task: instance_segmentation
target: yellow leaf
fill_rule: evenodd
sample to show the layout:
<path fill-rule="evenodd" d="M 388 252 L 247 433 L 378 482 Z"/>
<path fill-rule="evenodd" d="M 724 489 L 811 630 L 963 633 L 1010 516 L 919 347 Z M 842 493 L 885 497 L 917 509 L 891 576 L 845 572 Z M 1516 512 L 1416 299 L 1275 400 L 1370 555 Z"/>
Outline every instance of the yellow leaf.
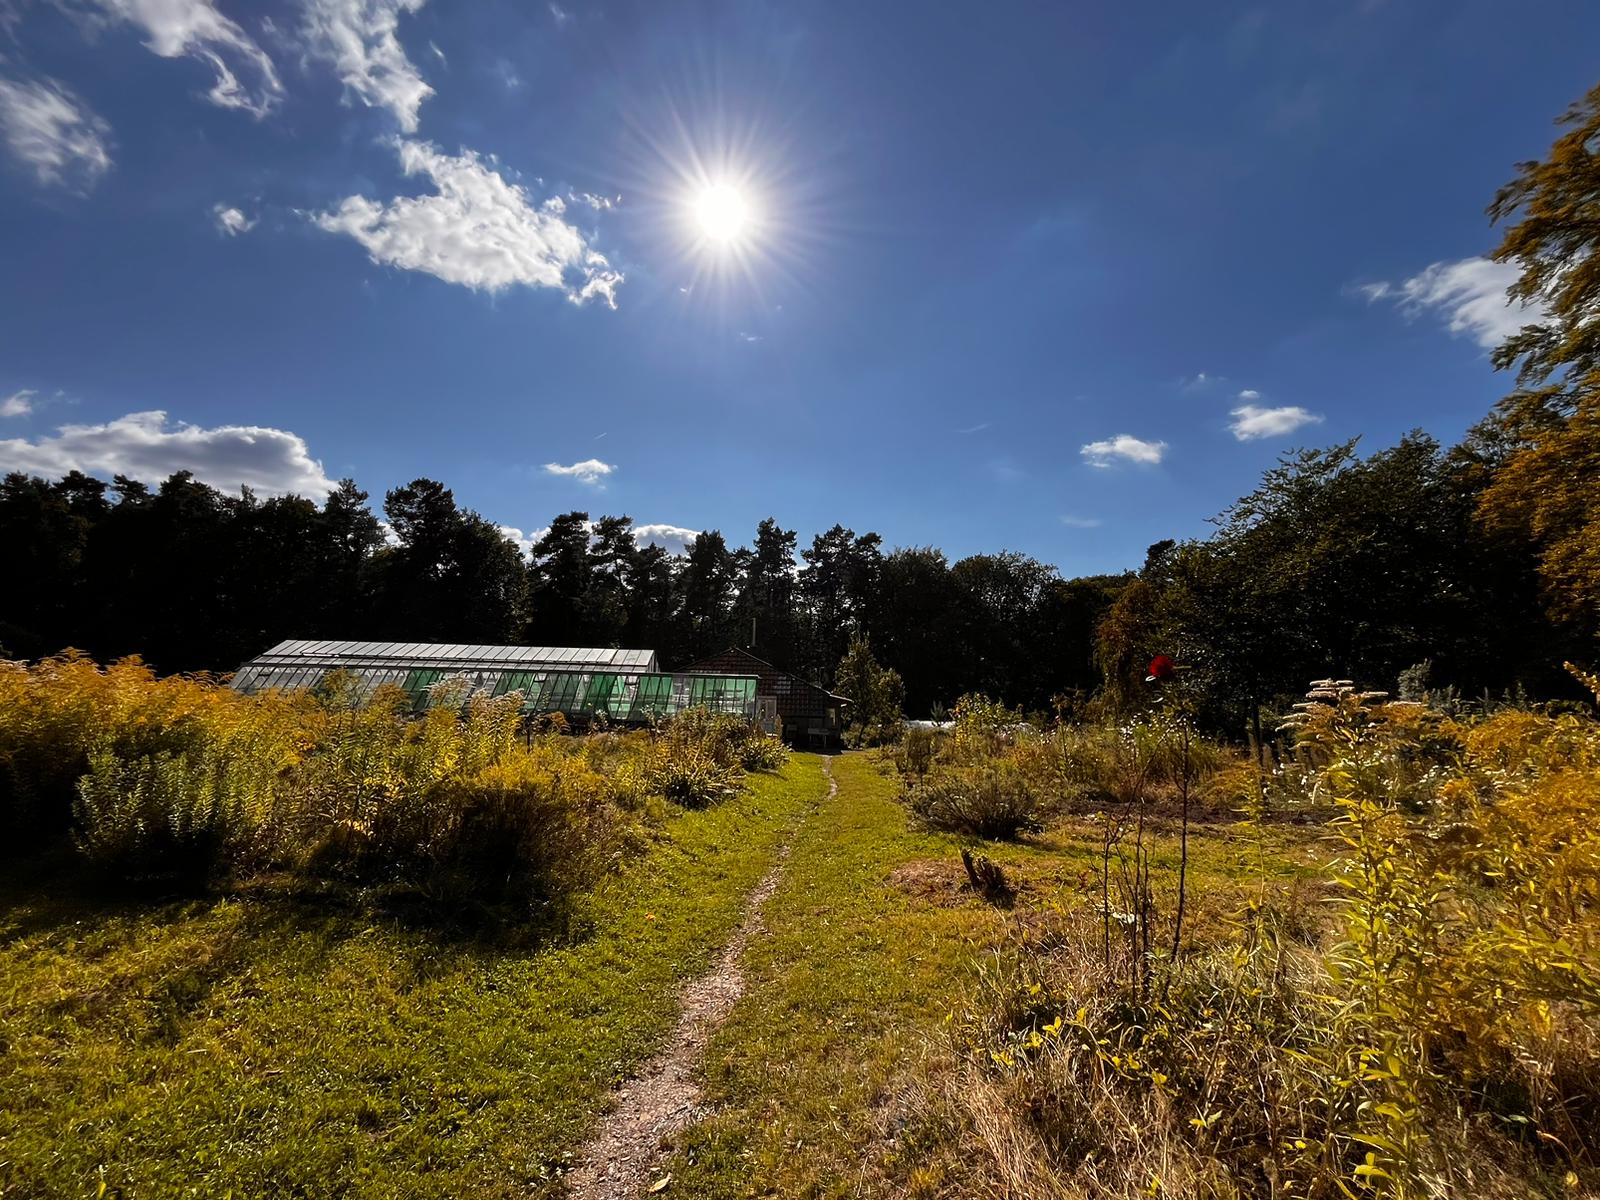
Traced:
<path fill-rule="evenodd" d="M 663 1192 L 669 1185 L 672 1177 L 669 1173 L 653 1183 L 648 1189 L 648 1193 L 653 1194 Z"/>

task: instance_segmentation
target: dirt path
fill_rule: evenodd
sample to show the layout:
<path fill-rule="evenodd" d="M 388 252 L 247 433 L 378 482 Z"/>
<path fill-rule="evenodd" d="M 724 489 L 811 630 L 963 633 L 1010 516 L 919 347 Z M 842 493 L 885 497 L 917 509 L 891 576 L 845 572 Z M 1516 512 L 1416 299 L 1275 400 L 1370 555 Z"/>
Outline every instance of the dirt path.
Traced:
<path fill-rule="evenodd" d="M 615 1107 L 606 1114 L 566 1181 L 572 1200 L 633 1200 L 661 1179 L 662 1142 L 701 1115 L 701 1095 L 694 1077 L 709 1039 L 743 993 L 742 955 L 751 938 L 760 931 L 762 906 L 776 888 L 792 843 L 786 842 L 779 850 L 772 867 L 746 898 L 743 920 L 709 972 L 688 983 L 681 996 L 681 1015 L 666 1048 L 617 1090 Z M 838 792 L 830 758 L 823 759 L 830 800 Z"/>

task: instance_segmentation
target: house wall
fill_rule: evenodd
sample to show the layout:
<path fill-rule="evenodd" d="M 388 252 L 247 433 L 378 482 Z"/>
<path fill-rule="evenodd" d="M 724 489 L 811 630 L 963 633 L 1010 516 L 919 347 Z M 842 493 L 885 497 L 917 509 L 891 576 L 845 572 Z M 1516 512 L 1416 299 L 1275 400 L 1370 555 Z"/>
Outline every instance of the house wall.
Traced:
<path fill-rule="evenodd" d="M 732 649 L 701 659 L 687 666 L 685 671 L 757 675 L 757 697 L 771 697 L 776 710 L 780 734 L 787 743 L 803 749 L 833 749 L 840 745 L 845 720 L 842 703 L 825 690 L 799 677 L 784 671 L 742 650 Z"/>

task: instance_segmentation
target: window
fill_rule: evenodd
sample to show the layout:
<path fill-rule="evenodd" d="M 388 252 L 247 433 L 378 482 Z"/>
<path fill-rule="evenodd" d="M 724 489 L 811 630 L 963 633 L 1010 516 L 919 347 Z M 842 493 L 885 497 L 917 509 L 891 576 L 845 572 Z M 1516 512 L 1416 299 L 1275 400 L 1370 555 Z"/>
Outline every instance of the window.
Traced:
<path fill-rule="evenodd" d="M 547 694 L 543 699 L 541 709 L 545 711 L 559 711 L 565 714 L 570 714 L 578 710 L 582 698 L 586 676 L 576 672 L 554 672 L 550 677 Z"/>
<path fill-rule="evenodd" d="M 445 671 L 436 669 L 419 669 L 408 672 L 402 686 L 412 699 L 412 710 L 418 712 L 423 711 L 429 706 L 431 698 L 428 688 L 443 678 Z"/>
<path fill-rule="evenodd" d="M 626 718 L 629 722 L 644 723 L 668 713 L 671 700 L 673 681 L 671 676 L 659 674 L 645 674 L 637 677 L 637 686 L 632 704 L 629 709 Z"/>
<path fill-rule="evenodd" d="M 620 715 L 624 683 L 624 677 L 616 674 L 597 674 L 591 677 L 585 701 L 585 708 L 592 713 L 605 715 L 610 720 Z"/>

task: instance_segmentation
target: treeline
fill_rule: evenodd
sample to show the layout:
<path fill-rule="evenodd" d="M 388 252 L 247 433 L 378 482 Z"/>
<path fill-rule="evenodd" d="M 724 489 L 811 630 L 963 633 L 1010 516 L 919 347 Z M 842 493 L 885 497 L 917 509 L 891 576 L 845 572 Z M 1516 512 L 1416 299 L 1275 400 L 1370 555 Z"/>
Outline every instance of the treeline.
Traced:
<path fill-rule="evenodd" d="M 732 546 L 719 530 L 703 532 L 683 556 L 637 542 L 628 516 L 560 515 L 536 543 L 528 561 L 495 524 L 459 506 L 446 486 L 424 478 L 386 493 L 382 508 L 390 538 L 355 483 L 346 480 L 320 505 L 299 497 L 226 496 L 182 471 L 154 488 L 119 476 L 108 484 L 75 472 L 53 482 L 14 473 L 0 482 L 0 552 L 14 580 L 0 600 L 0 645 L 10 656 L 37 657 L 73 645 L 103 660 L 137 652 L 162 671 L 229 670 L 283 638 L 639 646 L 656 649 L 670 667 L 736 644 L 827 685 L 852 639 L 866 636 L 881 659 L 901 671 L 914 713 L 979 689 L 1044 708 L 1058 690 L 1095 687 L 1094 629 L 1126 578 L 1115 576 L 1063 581 L 1054 568 L 1019 554 L 976 555 L 951 564 L 936 548 L 883 550 L 881 537 L 834 526 L 800 549 L 797 533 L 763 520 L 749 546 Z"/>
<path fill-rule="evenodd" d="M 1503 413 L 1449 451 L 1421 433 L 1362 459 L 1352 443 L 1288 455 L 1201 540 L 1157 543 L 1139 572 L 1063 580 L 1055 568 L 1017 553 L 979 554 L 951 563 L 936 548 L 883 549 L 881 537 L 834 526 L 801 549 L 797 534 L 765 519 L 747 547 L 708 530 L 681 556 L 637 542 L 628 516 L 559 515 L 524 560 L 516 545 L 437 482 L 420 479 L 385 495 L 389 539 L 362 492 L 347 480 L 320 505 L 299 497 L 227 496 L 181 472 L 154 489 L 119 476 L 109 484 L 75 473 L 53 482 L 13 473 L 0 484 L 0 555 L 13 568 L 0 613 L 0 646 L 29 658 L 74 645 L 103 660 L 136 652 L 163 670 L 229 670 L 284 637 L 653 647 L 674 667 L 734 644 L 828 685 L 852 639 L 867 638 L 877 659 L 903 677 L 908 713 L 921 715 L 980 691 L 1028 710 L 1125 710 L 1141 703 L 1143 665 L 1157 652 L 1176 655 L 1208 698 L 1214 721 L 1241 729 L 1258 707 L 1298 694 L 1309 677 L 1344 675 L 1371 686 L 1452 686 L 1468 694 L 1559 688 L 1559 664 L 1593 648 L 1595 614 L 1542 587 L 1538 538 L 1520 524 L 1508 485 L 1528 472 Z"/>

